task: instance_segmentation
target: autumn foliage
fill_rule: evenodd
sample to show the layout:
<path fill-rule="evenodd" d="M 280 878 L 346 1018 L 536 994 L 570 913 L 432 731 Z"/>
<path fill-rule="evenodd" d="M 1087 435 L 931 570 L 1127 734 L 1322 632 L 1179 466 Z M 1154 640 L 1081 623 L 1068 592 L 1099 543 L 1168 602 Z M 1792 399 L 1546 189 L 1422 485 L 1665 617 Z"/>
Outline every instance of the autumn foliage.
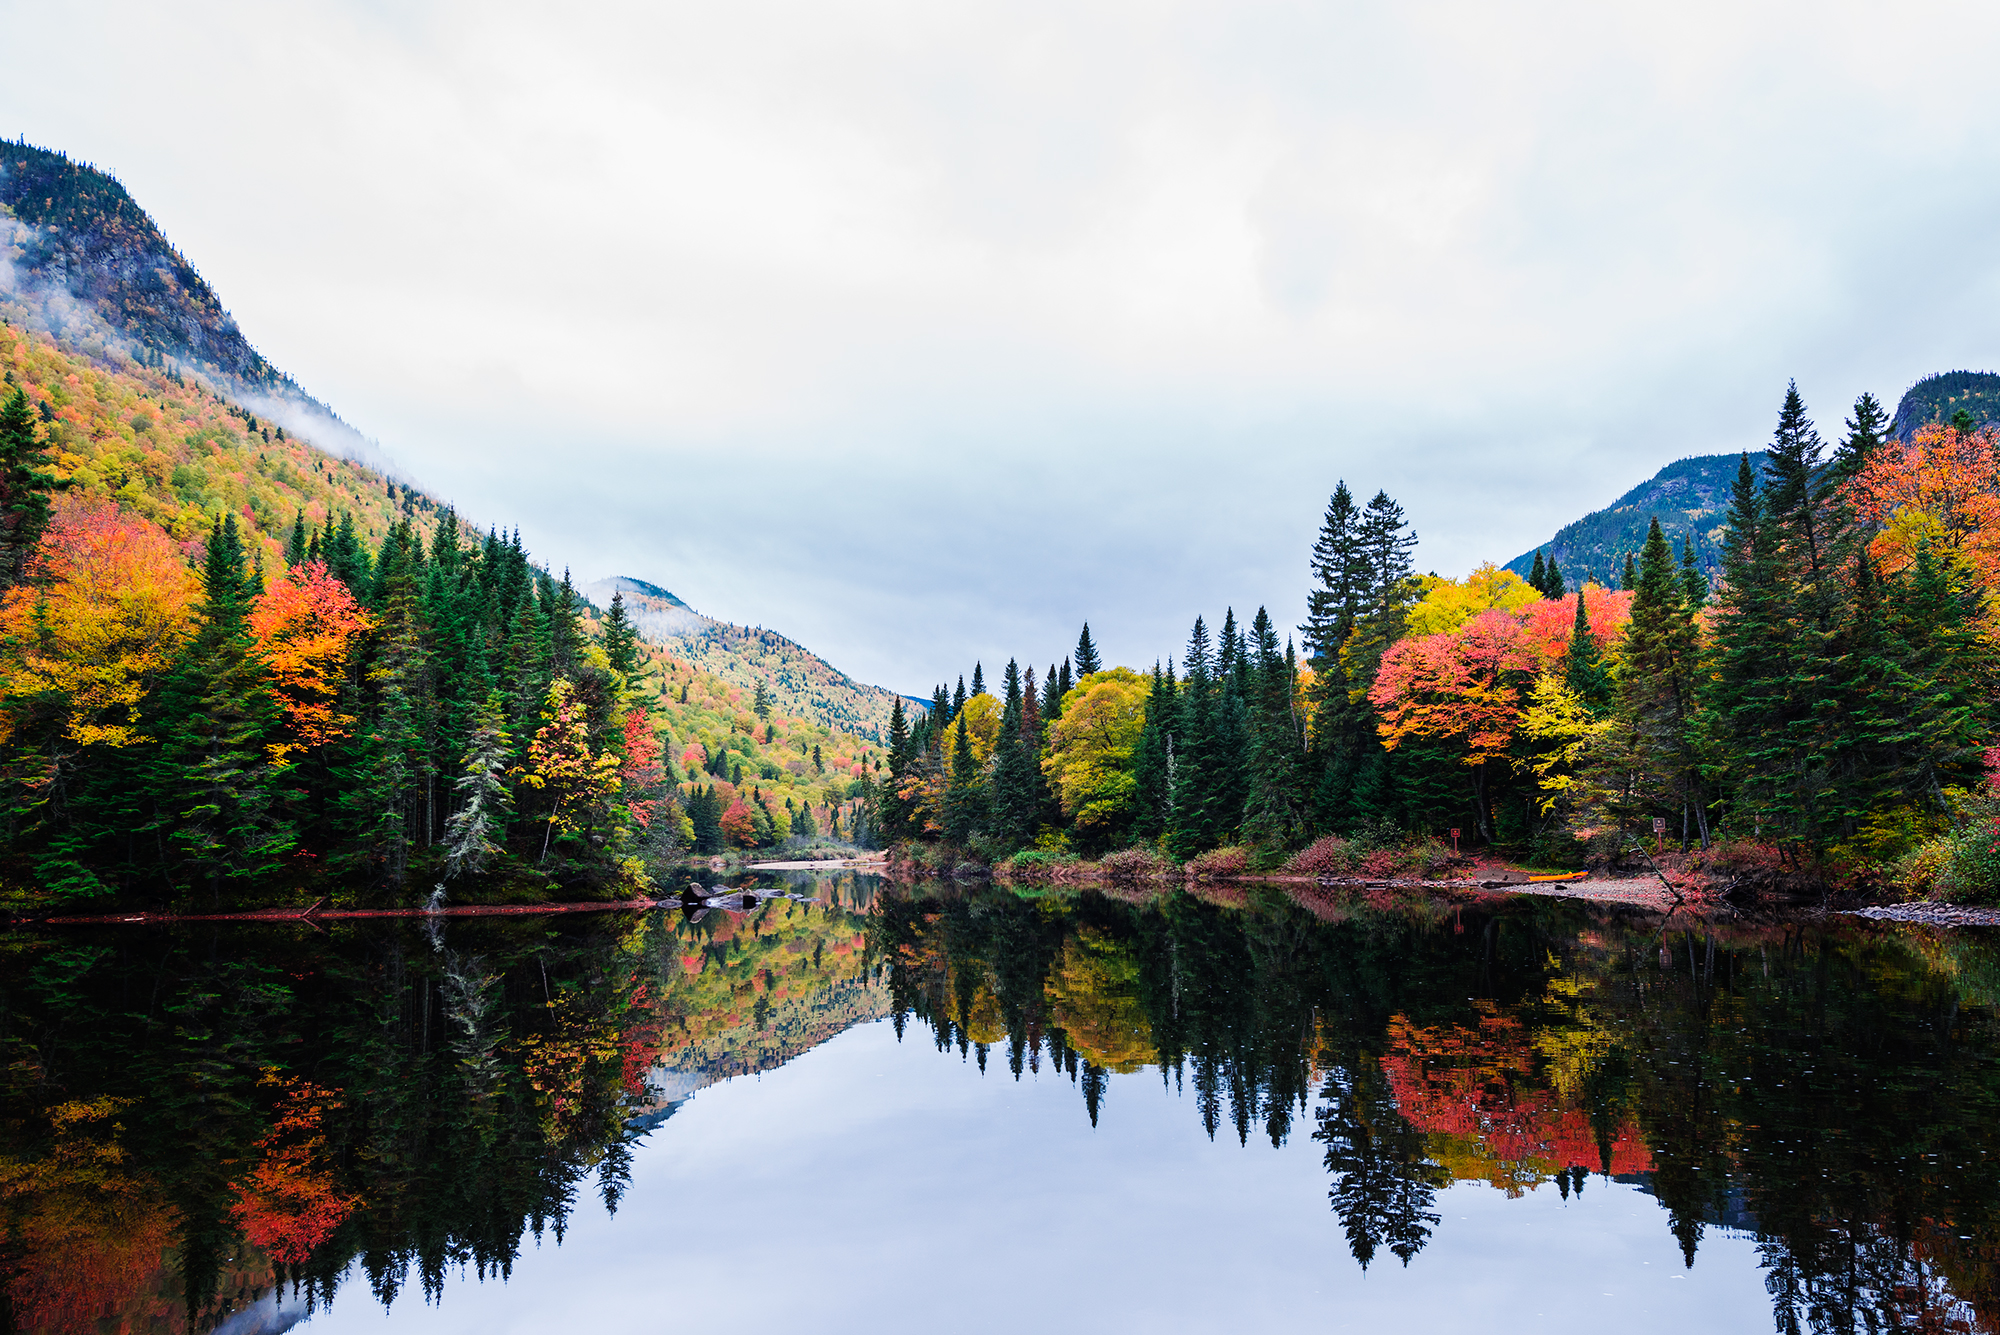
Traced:
<path fill-rule="evenodd" d="M 193 574 L 165 533 L 104 503 L 62 496 L 56 499 L 53 518 L 35 559 L 38 584 L 15 587 L 0 605 L 0 684 L 7 704 L 0 725 L 9 741 L 40 719 L 73 745 L 125 746 L 138 739 L 141 701 L 190 634 L 198 588 Z"/>
<path fill-rule="evenodd" d="M 1991 426 L 1969 431 L 1935 421 L 1905 439 L 1888 441 L 1873 451 L 1848 490 L 1859 516 L 1877 530 L 1869 552 L 1888 574 L 1910 566 L 1920 544 L 1928 544 L 1936 554 L 1963 557 L 1988 588 L 2000 583 L 2000 433 Z"/>
<path fill-rule="evenodd" d="M 258 654 L 278 691 L 291 737 L 269 745 L 272 760 L 282 762 L 292 752 L 316 748 L 346 735 L 355 722 L 353 716 L 338 709 L 346 672 L 357 637 L 374 628 L 374 619 L 360 607 L 345 583 L 331 574 L 322 560 L 303 563 L 273 582 L 254 603 L 248 620 Z"/>

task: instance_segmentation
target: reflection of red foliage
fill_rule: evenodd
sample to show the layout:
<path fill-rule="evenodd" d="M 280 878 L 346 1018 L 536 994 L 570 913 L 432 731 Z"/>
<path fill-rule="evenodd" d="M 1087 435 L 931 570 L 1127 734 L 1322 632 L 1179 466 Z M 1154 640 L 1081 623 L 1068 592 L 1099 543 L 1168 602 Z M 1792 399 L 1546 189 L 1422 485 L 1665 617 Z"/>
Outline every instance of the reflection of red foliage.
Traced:
<path fill-rule="evenodd" d="M 660 1061 L 665 1042 L 666 1018 L 662 1007 L 649 986 L 641 983 L 635 990 L 630 1001 L 630 1017 L 621 1037 L 621 1085 L 627 1094 L 637 1097 L 643 1093 L 646 1074 Z"/>
<path fill-rule="evenodd" d="M 278 1264 L 300 1265 L 333 1233 L 359 1203 L 359 1198 L 342 1192 L 331 1165 L 326 1160 L 325 1115 L 342 1106 L 334 1092 L 306 1082 L 296 1082 L 282 1095 L 270 1130 L 256 1143 L 261 1158 L 238 1187 L 239 1200 L 232 1211 L 252 1244 L 267 1251 Z M 265 1082 L 279 1083 L 273 1074 Z"/>
<path fill-rule="evenodd" d="M 1534 1083 L 1535 1059 L 1522 1023 L 1481 1002 L 1478 1030 L 1456 1027 L 1422 1028 L 1397 1015 L 1389 1027 L 1390 1047 L 1382 1060 L 1399 1112 L 1422 1132 L 1477 1139 L 1495 1161 L 1548 1173 L 1579 1166 L 1594 1171 L 1604 1168 L 1602 1152 L 1586 1111 L 1561 1107 L 1556 1091 Z M 1618 1175 L 1651 1170 L 1650 1154 L 1629 1118 L 1612 1135 L 1609 1171 Z"/>

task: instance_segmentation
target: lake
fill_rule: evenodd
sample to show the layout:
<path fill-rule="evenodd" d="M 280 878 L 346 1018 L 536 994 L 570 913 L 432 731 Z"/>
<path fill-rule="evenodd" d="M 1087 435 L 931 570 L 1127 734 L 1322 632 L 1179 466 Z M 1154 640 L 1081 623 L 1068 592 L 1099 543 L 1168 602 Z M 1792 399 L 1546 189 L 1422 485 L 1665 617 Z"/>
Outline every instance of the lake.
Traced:
<path fill-rule="evenodd" d="M 1004 1330 L 2000 1330 L 2000 1160 L 1995 1157 L 2000 939 L 1855 921 L 1706 921 L 1543 898 L 1450 901 L 1289 886 L 1099 893 L 769 874 L 731 879 L 753 903 L 540 918 L 43 928 L 0 936 L 8 1328 L 83 1331 Z"/>

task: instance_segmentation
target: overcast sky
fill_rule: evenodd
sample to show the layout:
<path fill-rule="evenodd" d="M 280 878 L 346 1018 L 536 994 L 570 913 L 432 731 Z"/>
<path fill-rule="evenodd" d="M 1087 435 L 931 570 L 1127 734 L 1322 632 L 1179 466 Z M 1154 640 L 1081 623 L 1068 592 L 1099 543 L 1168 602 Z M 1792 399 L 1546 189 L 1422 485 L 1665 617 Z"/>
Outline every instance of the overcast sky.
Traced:
<path fill-rule="evenodd" d="M 261 351 L 479 522 L 518 523 L 534 553 L 587 579 L 620 572 L 662 583 L 711 616 L 778 628 L 861 678 L 917 692 L 982 660 L 1059 658 L 1086 617 L 1111 660 L 1142 664 L 1179 649 L 1194 615 L 1267 604 L 1284 625 L 1301 619 L 1310 539 L 1336 480 L 1401 499 L 1422 539 L 1420 565 L 1450 574 L 1514 556 L 1678 457 L 1759 445 L 1793 376 L 1829 436 L 1864 388 L 1889 402 L 1928 371 L 2000 366 L 2000 100 L 1991 89 L 2000 5 L 1915 3 L 1427 4 L 664 3 L 0 3 L 0 128 L 113 170 L 213 284 Z"/>

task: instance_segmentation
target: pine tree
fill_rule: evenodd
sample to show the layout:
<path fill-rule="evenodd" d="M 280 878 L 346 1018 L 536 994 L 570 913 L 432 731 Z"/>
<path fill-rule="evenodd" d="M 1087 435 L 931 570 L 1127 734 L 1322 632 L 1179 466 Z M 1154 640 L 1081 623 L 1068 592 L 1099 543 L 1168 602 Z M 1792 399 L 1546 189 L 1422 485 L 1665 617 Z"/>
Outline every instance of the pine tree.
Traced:
<path fill-rule="evenodd" d="M 983 665 L 976 661 L 971 684 L 970 696 L 975 697 L 985 693 L 985 686 L 983 676 Z"/>
<path fill-rule="evenodd" d="M 1589 626 L 1584 592 L 1578 591 L 1572 635 L 1566 657 L 1564 685 L 1591 710 L 1601 712 L 1612 704 L 1614 696 L 1611 678 Z"/>
<path fill-rule="evenodd" d="M 621 590 L 614 592 L 606 617 L 603 634 L 603 645 L 610 667 L 634 685 L 639 669 L 638 636 L 626 610 Z M 758 687 L 760 697 L 764 694 L 761 681 Z"/>
<path fill-rule="evenodd" d="M 1627 553 L 1621 579 L 1620 590 L 1626 592 L 1636 592 L 1639 586 L 1639 575 L 1637 561 L 1633 554 Z"/>
<path fill-rule="evenodd" d="M 1546 568 L 1544 593 L 1547 598 L 1558 601 L 1567 596 L 1568 592 L 1561 568 L 1552 555 Z"/>
<path fill-rule="evenodd" d="M 288 566 L 297 566 L 307 559 L 309 541 L 303 515 L 303 509 L 298 509 L 295 513 L 295 521 L 290 538 L 287 544 L 285 556 Z"/>
<path fill-rule="evenodd" d="M 1682 547 L 1680 576 L 1684 598 L 1691 610 L 1698 610 L 1705 605 L 1710 592 L 1708 583 L 1697 564 L 1692 538 L 1684 534 Z"/>
<path fill-rule="evenodd" d="M 1176 856 L 1184 859 L 1216 845 L 1218 832 L 1210 824 L 1216 809 L 1209 803 L 1215 767 L 1214 745 L 1216 692 L 1210 655 L 1210 641 L 1203 617 L 1196 617 L 1184 661 L 1184 681 L 1178 694 L 1180 707 L 1175 729 L 1173 823 L 1167 833 L 1167 842 Z"/>
<path fill-rule="evenodd" d="M 1548 592 L 1547 585 L 1547 573 L 1542 550 L 1538 548 L 1535 553 L 1532 567 L 1527 581 L 1529 586 L 1546 597 Z"/>
<path fill-rule="evenodd" d="M 990 814 L 993 833 L 1009 851 L 1030 843 L 1040 818 L 1040 794 L 1036 783 L 1038 764 L 1036 754 L 1024 734 L 1024 691 L 1017 662 L 1010 659 L 1003 677 L 1003 710 L 992 762 Z"/>
<path fill-rule="evenodd" d="M 1333 493 L 1311 554 L 1310 567 L 1314 582 L 1307 596 L 1307 619 L 1301 629 L 1310 664 L 1320 683 L 1330 681 L 1335 659 L 1364 610 L 1371 589 L 1361 535 L 1360 514 L 1343 479 Z"/>
<path fill-rule="evenodd" d="M 969 698 L 964 677 L 961 673 L 951 702 L 950 716 L 956 719 L 962 712 L 966 702 Z"/>
<path fill-rule="evenodd" d="M 203 604 L 197 628 L 160 698 L 162 744 L 155 801 L 167 815 L 171 840 L 191 873 L 207 882 L 212 904 L 218 903 L 223 881 L 248 881 L 272 871 L 294 844 L 294 835 L 278 809 L 281 771 L 268 760 L 265 744 L 278 725 L 278 709 L 261 665 L 251 651 L 243 549 L 233 514 L 216 523 L 210 534 L 202 570 Z"/>
<path fill-rule="evenodd" d="M 465 754 L 462 773 L 454 786 L 459 806 L 447 822 L 445 836 L 447 876 L 484 871 L 491 859 L 504 851 L 511 795 L 505 778 L 513 748 L 505 726 L 505 703 L 496 693 L 482 705 Z"/>
<path fill-rule="evenodd" d="M 1058 677 L 1058 699 L 1066 697 L 1075 685 L 1071 662 L 1067 657 L 1060 666 Z"/>
<path fill-rule="evenodd" d="M 1144 840 L 1155 840 L 1168 830 L 1172 820 L 1172 742 L 1177 703 L 1175 684 L 1170 670 L 1165 673 L 1157 662 L 1154 668 L 1140 736 L 1134 749 L 1133 770 L 1136 812 L 1133 831 Z"/>
<path fill-rule="evenodd" d="M 1875 452 L 1890 439 L 1893 428 L 1893 420 L 1871 393 L 1864 392 L 1856 401 L 1853 416 L 1845 421 L 1848 435 L 1837 450 L 1831 464 L 1835 480 L 1844 481 L 1856 475 Z"/>
<path fill-rule="evenodd" d="M 953 735 L 948 783 L 945 795 L 945 835 L 947 842 L 956 847 L 965 847 L 981 825 L 984 814 L 983 792 L 978 769 L 970 744 L 963 716 L 957 719 Z"/>
<path fill-rule="evenodd" d="M 25 392 L 18 386 L 0 409 L 0 593 L 31 577 L 31 558 L 49 524 L 51 514 L 50 493 L 67 485 L 46 471 L 47 451 Z"/>
<path fill-rule="evenodd" d="M 1076 674 L 1079 678 L 1093 674 L 1101 670 L 1101 661 L 1097 650 L 1093 642 L 1088 624 L 1084 622 L 1073 658 Z"/>
<path fill-rule="evenodd" d="M 1045 727 L 1060 717 L 1063 695 L 1063 691 L 1059 684 L 1057 667 L 1052 662 L 1044 679 L 1044 692 L 1041 711 Z"/>
<path fill-rule="evenodd" d="M 1625 751 L 1624 762 L 1642 798 L 1642 814 L 1678 814 L 1684 835 L 1691 830 L 1707 845 L 1706 797 L 1699 775 L 1694 739 L 1697 712 L 1698 642 L 1693 616 L 1685 598 L 1678 565 L 1656 517 L 1651 522 L 1639 564 L 1640 570 L 1618 674 L 1619 714 Z"/>
<path fill-rule="evenodd" d="M 772 707 L 772 698 L 763 680 L 759 679 L 755 684 L 753 700 L 753 711 L 756 717 L 761 720 L 768 720 Z"/>
<path fill-rule="evenodd" d="M 1254 659 L 1248 793 L 1242 822 L 1246 837 L 1266 847 L 1285 848 L 1302 842 L 1308 827 L 1307 793 L 1303 781 L 1304 738 L 1294 706 L 1295 668 L 1289 644 L 1281 656 L 1274 627 L 1266 610 L 1260 606 L 1248 637 Z"/>

